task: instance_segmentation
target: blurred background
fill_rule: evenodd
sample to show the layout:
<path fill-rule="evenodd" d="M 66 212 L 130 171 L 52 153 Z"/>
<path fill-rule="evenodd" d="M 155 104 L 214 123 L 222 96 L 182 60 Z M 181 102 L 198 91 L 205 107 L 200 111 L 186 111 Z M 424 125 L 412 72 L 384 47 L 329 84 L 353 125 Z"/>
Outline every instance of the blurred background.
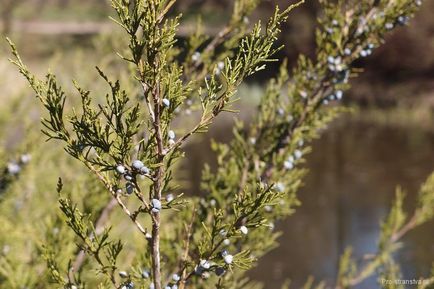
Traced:
<path fill-rule="evenodd" d="M 365 69 L 344 99 L 345 105 L 354 108 L 354 112 L 343 116 L 332 124 L 313 145 L 313 151 L 308 158 L 306 166 L 310 171 L 299 196 L 303 204 L 292 217 L 277 226 L 285 231 L 280 240 L 281 246 L 263 259 L 251 275 L 256 280 L 265 281 L 265 288 L 278 288 L 288 277 L 296 287 L 303 284 L 309 276 L 331 283 L 335 276 L 339 256 L 347 246 L 352 246 L 357 257 L 362 261 L 364 255 L 375 252 L 379 229 L 379 220 L 386 215 L 397 185 L 401 186 L 408 194 L 407 208 L 411 209 L 420 184 L 434 168 L 434 4 L 434 0 L 425 0 L 421 10 L 407 27 L 398 28 L 374 54 L 357 65 Z M 41 76 L 49 68 L 60 75 L 66 87 L 71 87 L 71 79 L 77 79 L 83 86 L 96 91 L 101 90 L 102 82 L 98 81 L 93 66 L 100 65 L 114 67 L 113 74 L 122 68 L 112 51 L 123 46 L 122 34 L 107 17 L 113 14 L 107 0 L 0 0 L 0 31 L 15 41 L 26 63 Z M 33 150 L 31 142 L 43 140 L 38 133 L 39 108 L 24 80 L 7 60 L 9 53 L 6 43 L 2 40 L 0 47 L 0 144 L 6 159 L 14 154 L 17 147 L 22 151 Z M 281 42 L 287 46 L 279 55 L 288 57 L 290 63 L 294 63 L 299 52 L 313 57 L 314 49 L 314 31 L 320 10 L 317 0 L 311 0 L 293 13 L 285 25 Z M 404 239 L 405 245 L 398 255 L 405 278 L 412 279 L 427 275 L 434 261 L 434 223 L 429 223 L 411 233 Z M 217 31 L 229 17 L 231 0 L 179 0 L 174 11 L 183 13 L 185 22 L 180 29 L 181 38 L 190 32 L 199 13 L 203 16 L 205 26 L 210 33 Z M 197 194 L 201 170 L 201 166 L 189 166 L 188 163 L 214 162 L 209 147 L 210 138 L 190 142 L 187 151 L 189 157 L 183 178 L 191 184 L 190 189 Z M 272 66 L 268 71 L 250 80 L 239 93 L 242 98 L 240 105 L 245 108 L 240 116 L 246 119 L 260 96 L 264 81 L 277 71 Z M 224 141 L 229 140 L 228 128 L 232 125 L 232 115 L 225 115 L 213 129 L 210 137 Z M 51 180 L 44 181 L 45 190 L 50 190 L 61 172 L 71 170 L 67 166 L 60 168 L 55 164 L 45 168 L 53 173 Z M 275 4 L 284 1 L 271 0 L 265 2 L 255 14 L 256 18 L 263 18 L 270 14 Z M 38 187 L 41 179 L 27 177 L 27 187 Z M 357 288 L 375 288 L 375 278 L 371 278 Z M 48 161 L 58 148 L 48 156 L 39 155 L 39 161 Z M 46 199 L 55 202 L 55 195 Z"/>

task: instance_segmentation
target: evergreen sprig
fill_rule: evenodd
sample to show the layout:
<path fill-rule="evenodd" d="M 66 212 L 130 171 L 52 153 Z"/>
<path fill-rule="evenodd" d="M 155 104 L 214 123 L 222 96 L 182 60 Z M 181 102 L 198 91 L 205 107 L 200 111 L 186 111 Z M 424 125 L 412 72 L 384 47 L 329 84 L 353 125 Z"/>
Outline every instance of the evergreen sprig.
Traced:
<path fill-rule="evenodd" d="M 79 109 L 68 109 L 67 94 L 52 73 L 41 81 L 31 73 L 21 59 L 14 44 L 9 40 L 14 57 L 12 61 L 28 81 L 45 109 L 47 116 L 42 119 L 43 132 L 48 138 L 63 141 L 65 151 L 83 164 L 103 186 L 103 190 L 96 190 L 98 197 L 106 196 L 111 198 L 96 210 L 96 216 L 85 213 L 69 197 L 59 196 L 59 204 L 65 222 L 74 233 L 78 248 L 65 269 L 52 252 L 59 250 L 50 234 L 46 237 L 49 246 L 43 249 L 49 274 L 54 282 L 66 288 L 86 288 L 85 273 L 92 268 L 98 271 L 96 287 L 130 289 L 135 286 L 155 288 L 252 288 L 256 286 L 243 274 L 255 265 L 256 260 L 276 246 L 279 233 L 274 231 L 274 222 L 293 213 L 299 204 L 296 194 L 302 185 L 304 156 L 311 151 L 309 144 L 343 109 L 336 105 L 349 87 L 349 81 L 361 71 L 354 65 L 358 60 L 371 54 L 373 49 L 381 44 L 387 31 L 406 22 L 416 10 L 419 2 L 411 0 L 383 1 L 321 1 L 325 11 L 316 34 L 316 55 L 314 60 L 302 55 L 290 74 L 284 60 L 277 76 L 268 82 L 253 119 L 248 125 L 239 120 L 233 129 L 233 139 L 229 144 L 213 143 L 218 166 L 215 172 L 205 165 L 201 187 L 205 194 L 201 197 L 183 196 L 174 178 L 177 171 L 176 162 L 184 156 L 183 145 L 196 133 L 206 133 L 221 112 L 232 112 L 237 90 L 247 77 L 266 68 L 282 47 L 277 44 L 283 24 L 291 11 L 304 2 L 276 9 L 264 26 L 260 21 L 250 26 L 248 19 L 262 1 L 256 0 L 236 0 L 230 20 L 215 36 L 204 35 L 200 20 L 195 31 L 184 46 L 178 43 L 177 30 L 182 19 L 180 15 L 168 16 L 175 0 L 111 0 L 117 16 L 114 20 L 124 31 L 128 38 L 128 50 L 117 54 L 132 68 L 130 78 L 141 95 L 135 98 L 120 80 L 113 80 L 99 67 L 96 72 L 108 86 L 109 92 L 101 99 L 74 82 L 81 103 Z M 356 267 L 349 250 L 342 256 L 337 288 L 350 288 L 383 267 L 385 276 L 398 276 L 399 272 L 391 257 L 398 240 L 410 230 L 432 218 L 433 193 L 432 176 L 421 190 L 419 206 L 412 218 L 407 219 L 402 207 L 403 195 L 399 193 L 389 216 L 383 224 L 378 255 L 361 270 Z M 119 260 L 129 244 L 127 236 L 115 241 L 108 217 L 117 205 L 131 222 L 140 236 L 134 258 L 127 258 L 123 266 L 130 270 L 119 270 Z M 196 111 L 199 116 L 190 128 L 174 129 L 178 119 Z M 94 262 L 84 262 L 88 255 Z M 64 185 L 58 182 L 58 193 Z M 305 288 L 312 288 L 312 280 Z M 316 288 L 325 288 L 321 282 Z"/>

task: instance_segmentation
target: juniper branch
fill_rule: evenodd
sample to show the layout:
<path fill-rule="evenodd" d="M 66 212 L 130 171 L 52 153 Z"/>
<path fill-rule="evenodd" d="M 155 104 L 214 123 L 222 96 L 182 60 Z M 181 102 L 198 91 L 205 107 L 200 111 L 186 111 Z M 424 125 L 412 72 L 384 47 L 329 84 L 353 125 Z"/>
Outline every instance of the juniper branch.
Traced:
<path fill-rule="evenodd" d="M 117 204 L 117 200 L 115 198 L 111 198 L 111 199 L 102 210 L 99 216 L 96 220 L 95 225 L 95 232 L 97 235 L 101 234 L 107 221 L 108 221 L 110 214 Z M 76 256 L 71 268 L 74 272 L 79 272 L 86 258 L 86 254 L 85 250 L 81 249 Z M 74 276 L 72 271 L 69 278 L 74 281 Z M 89 237 L 89 238 L 93 238 L 93 234 L 92 233 Z"/>

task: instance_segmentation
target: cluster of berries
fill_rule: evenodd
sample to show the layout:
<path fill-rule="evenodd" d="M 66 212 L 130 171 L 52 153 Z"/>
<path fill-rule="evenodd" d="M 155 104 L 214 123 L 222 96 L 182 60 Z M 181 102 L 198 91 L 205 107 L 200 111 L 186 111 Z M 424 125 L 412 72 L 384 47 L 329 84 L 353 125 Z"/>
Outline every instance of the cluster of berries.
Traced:
<path fill-rule="evenodd" d="M 210 276 L 210 271 L 214 271 L 214 272 L 217 276 L 221 276 L 226 273 L 226 271 L 223 267 L 219 266 L 217 266 L 211 262 L 207 260 L 200 260 L 199 264 L 195 267 L 195 274 L 200 276 L 204 279 L 208 279 Z M 227 255 L 226 259 L 222 256 L 226 264 L 231 264 L 233 260 L 233 256 L 228 254 Z"/>
<path fill-rule="evenodd" d="M 127 195 L 131 195 L 134 191 L 136 187 L 135 180 L 136 175 L 138 174 L 144 176 L 149 176 L 151 172 L 149 168 L 144 165 L 142 161 L 138 160 L 134 160 L 131 165 L 131 170 L 129 170 L 123 165 L 118 165 L 116 168 L 117 173 L 123 176 L 126 181 L 127 181 L 125 187 L 126 193 Z M 122 189 L 118 189 L 116 193 L 122 193 Z"/>
<path fill-rule="evenodd" d="M 297 160 L 301 159 L 303 153 L 301 150 L 297 149 L 294 152 L 294 154 L 289 156 L 284 162 L 283 164 L 285 169 L 288 170 L 289 170 L 293 169 Z"/>
<path fill-rule="evenodd" d="M 332 82 L 335 84 L 343 83 L 347 83 L 349 78 L 350 70 L 343 60 L 343 57 L 351 55 L 352 53 L 351 49 L 347 48 L 345 48 L 343 54 L 345 55 L 341 56 L 329 56 L 327 57 L 328 69 L 333 73 Z"/>
<path fill-rule="evenodd" d="M 325 106 L 326 105 L 330 102 L 328 101 L 337 101 L 342 100 L 343 96 L 343 92 L 342 90 L 338 90 L 324 98 L 322 102 Z"/>
<path fill-rule="evenodd" d="M 175 133 L 173 130 L 169 130 L 167 136 L 168 138 L 168 142 L 170 146 L 174 145 L 175 143 L 176 134 Z"/>
<path fill-rule="evenodd" d="M 123 283 L 123 285 L 119 288 L 124 289 L 133 289 L 134 287 L 134 283 L 129 280 L 127 282 Z M 121 278 L 129 278 L 129 274 L 128 273 L 124 271 L 121 271 L 118 273 Z"/>

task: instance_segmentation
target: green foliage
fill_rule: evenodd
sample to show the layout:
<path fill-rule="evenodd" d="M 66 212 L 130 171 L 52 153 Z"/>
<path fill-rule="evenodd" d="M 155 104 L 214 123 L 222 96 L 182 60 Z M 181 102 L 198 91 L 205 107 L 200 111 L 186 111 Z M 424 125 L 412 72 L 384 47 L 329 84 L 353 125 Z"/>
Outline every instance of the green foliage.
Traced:
<path fill-rule="evenodd" d="M 234 112 L 233 105 L 237 99 L 237 90 L 246 78 L 266 68 L 282 47 L 277 44 L 281 26 L 300 3 L 281 9 L 277 7 L 264 26 L 259 22 L 250 25 L 248 19 L 262 1 L 255 0 L 235 0 L 232 18 L 215 37 L 204 35 L 200 19 L 195 33 L 184 44 L 178 43 L 177 32 L 182 16 L 169 17 L 169 12 L 175 1 L 154 0 L 144 1 L 113 0 L 112 5 L 117 15 L 116 21 L 128 37 L 128 47 L 118 53 L 130 78 L 109 77 L 109 69 L 97 67 L 97 73 L 107 85 L 108 93 L 90 92 L 77 82 L 73 82 L 80 104 L 75 101 L 52 72 L 41 80 L 31 73 L 20 57 L 14 44 L 10 41 L 15 64 L 28 81 L 45 109 L 42 121 L 44 135 L 63 144 L 65 152 L 84 165 L 88 171 L 66 178 L 65 188 L 60 180 L 57 187 L 59 210 L 42 221 L 40 240 L 33 240 L 30 253 L 43 255 L 46 264 L 38 267 L 43 278 L 37 281 L 32 277 L 16 280 L 14 260 L 1 256 L 0 283 L 16 289 L 25 286 L 37 288 L 146 288 L 153 286 L 158 289 L 168 286 L 172 288 L 256 288 L 261 286 L 245 278 L 245 272 L 256 264 L 256 260 L 277 246 L 278 233 L 274 229 L 275 222 L 292 214 L 300 204 L 296 196 L 306 171 L 302 166 L 306 154 L 310 152 L 309 144 L 343 109 L 337 105 L 352 78 L 360 71 L 354 64 L 381 44 L 387 30 L 405 22 L 416 11 L 417 3 L 409 0 L 387 1 L 321 1 L 325 11 L 316 34 L 317 51 L 314 60 L 302 55 L 289 74 L 287 62 L 283 60 L 278 76 L 268 81 L 254 118 L 248 125 L 238 120 L 230 143 L 213 143 L 218 166 L 216 171 L 205 165 L 201 185 L 203 196 L 182 195 L 183 189 L 176 181 L 176 164 L 184 155 L 183 146 L 194 134 L 206 132 L 221 112 Z M 421 189 L 419 204 L 413 217 L 408 220 L 402 208 L 403 194 L 398 191 L 396 200 L 389 216 L 382 225 L 378 254 L 359 271 L 348 250 L 342 257 L 336 288 L 351 288 L 379 270 L 387 279 L 400 274 L 390 255 L 398 248 L 397 243 L 405 233 L 433 217 L 434 176 Z M 193 127 L 177 128 L 176 124 L 195 113 Z M 304 288 L 325 288 L 324 282 L 314 287 L 312 278 Z M 32 260 L 22 264 L 21 273 L 34 264 Z M 1 177 L 2 187 L 15 181 Z M 6 221 L 5 232 L 12 231 L 11 224 Z"/>

